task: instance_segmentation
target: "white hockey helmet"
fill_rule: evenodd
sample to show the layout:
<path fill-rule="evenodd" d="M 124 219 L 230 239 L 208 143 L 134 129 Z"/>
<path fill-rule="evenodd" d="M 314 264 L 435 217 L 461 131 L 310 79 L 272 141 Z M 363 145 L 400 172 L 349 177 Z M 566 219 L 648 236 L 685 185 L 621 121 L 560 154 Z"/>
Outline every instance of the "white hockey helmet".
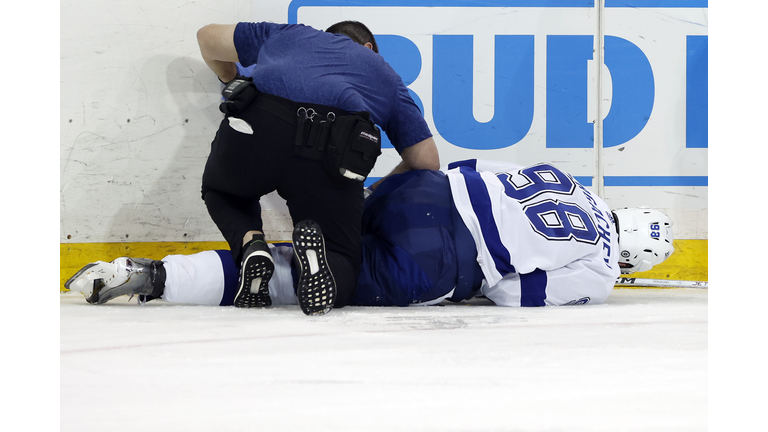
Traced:
<path fill-rule="evenodd" d="M 667 215 L 658 210 L 645 207 L 627 208 L 613 211 L 619 233 L 619 265 L 623 274 L 646 271 L 663 262 L 674 252 L 672 222 Z"/>

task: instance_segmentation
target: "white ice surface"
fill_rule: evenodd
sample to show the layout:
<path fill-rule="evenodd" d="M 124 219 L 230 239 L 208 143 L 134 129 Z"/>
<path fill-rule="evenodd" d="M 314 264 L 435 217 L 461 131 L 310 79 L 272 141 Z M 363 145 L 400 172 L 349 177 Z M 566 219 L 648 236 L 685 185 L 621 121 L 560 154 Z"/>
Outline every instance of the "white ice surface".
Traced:
<path fill-rule="evenodd" d="M 61 431 L 165 431 L 599 431 L 707 431 L 708 383 L 708 291 L 691 289 L 615 289 L 605 305 L 516 309 L 482 305 L 453 305 L 419 308 L 342 308 L 322 317 L 305 317 L 296 306 L 262 310 L 178 305 L 155 301 L 139 306 L 123 297 L 101 306 L 88 305 L 79 292 L 60 295 Z"/>

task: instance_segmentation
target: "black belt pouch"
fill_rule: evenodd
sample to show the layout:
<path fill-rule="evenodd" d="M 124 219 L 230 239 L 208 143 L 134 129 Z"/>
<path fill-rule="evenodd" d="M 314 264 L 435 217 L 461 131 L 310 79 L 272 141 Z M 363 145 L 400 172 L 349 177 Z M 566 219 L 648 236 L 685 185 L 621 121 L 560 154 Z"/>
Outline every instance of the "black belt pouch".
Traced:
<path fill-rule="evenodd" d="M 364 181 L 373 168 L 378 157 L 381 153 L 381 133 L 379 129 L 371 120 L 369 112 L 359 112 L 337 117 L 332 123 L 331 134 L 325 153 L 323 161 L 325 168 L 333 177 L 350 179 L 357 181 Z"/>
<path fill-rule="evenodd" d="M 244 111 L 248 106 L 256 97 L 259 93 L 255 85 L 250 78 L 237 77 L 237 78 L 228 83 L 222 91 L 223 100 L 219 106 L 220 111 L 225 114 L 238 114 Z"/>

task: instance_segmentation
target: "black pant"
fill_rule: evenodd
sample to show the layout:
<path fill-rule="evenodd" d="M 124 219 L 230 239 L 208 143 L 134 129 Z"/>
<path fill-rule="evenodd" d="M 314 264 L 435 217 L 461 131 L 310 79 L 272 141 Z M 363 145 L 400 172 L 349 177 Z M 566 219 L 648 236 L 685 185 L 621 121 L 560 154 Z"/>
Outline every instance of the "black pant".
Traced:
<path fill-rule="evenodd" d="M 234 259 L 239 266 L 242 259 L 242 243 L 244 235 L 251 230 L 263 230 L 259 198 L 275 190 L 285 200 L 294 224 L 307 218 L 320 224 L 326 243 L 326 256 L 337 285 L 336 308 L 346 305 L 353 294 L 360 265 L 361 222 L 363 207 L 362 182 L 329 177 L 320 161 L 308 160 L 294 155 L 296 127 L 275 115 L 252 104 L 244 112 L 235 116 L 228 115 L 222 122 L 211 146 L 211 150 L 202 178 L 202 196 L 211 217 L 229 244 Z M 237 117 L 247 122 L 253 130 L 253 135 L 239 132 L 230 126 L 230 117 Z"/>

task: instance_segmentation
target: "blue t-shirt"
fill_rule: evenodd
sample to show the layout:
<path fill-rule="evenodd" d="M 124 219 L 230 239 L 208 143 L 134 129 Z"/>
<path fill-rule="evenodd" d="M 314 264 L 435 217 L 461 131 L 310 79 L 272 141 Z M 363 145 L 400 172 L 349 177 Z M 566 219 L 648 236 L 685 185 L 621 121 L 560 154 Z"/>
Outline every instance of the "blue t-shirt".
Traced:
<path fill-rule="evenodd" d="M 254 82 L 261 91 L 295 101 L 336 107 L 350 112 L 363 111 L 369 112 L 373 121 L 383 129 L 399 153 L 406 148 L 432 136 L 421 112 L 410 96 L 401 78 L 380 55 L 358 44 L 346 36 L 324 32 L 301 24 L 251 23 L 240 22 L 236 27 L 233 39 L 240 63 L 244 68 L 256 64 L 251 75 Z"/>

